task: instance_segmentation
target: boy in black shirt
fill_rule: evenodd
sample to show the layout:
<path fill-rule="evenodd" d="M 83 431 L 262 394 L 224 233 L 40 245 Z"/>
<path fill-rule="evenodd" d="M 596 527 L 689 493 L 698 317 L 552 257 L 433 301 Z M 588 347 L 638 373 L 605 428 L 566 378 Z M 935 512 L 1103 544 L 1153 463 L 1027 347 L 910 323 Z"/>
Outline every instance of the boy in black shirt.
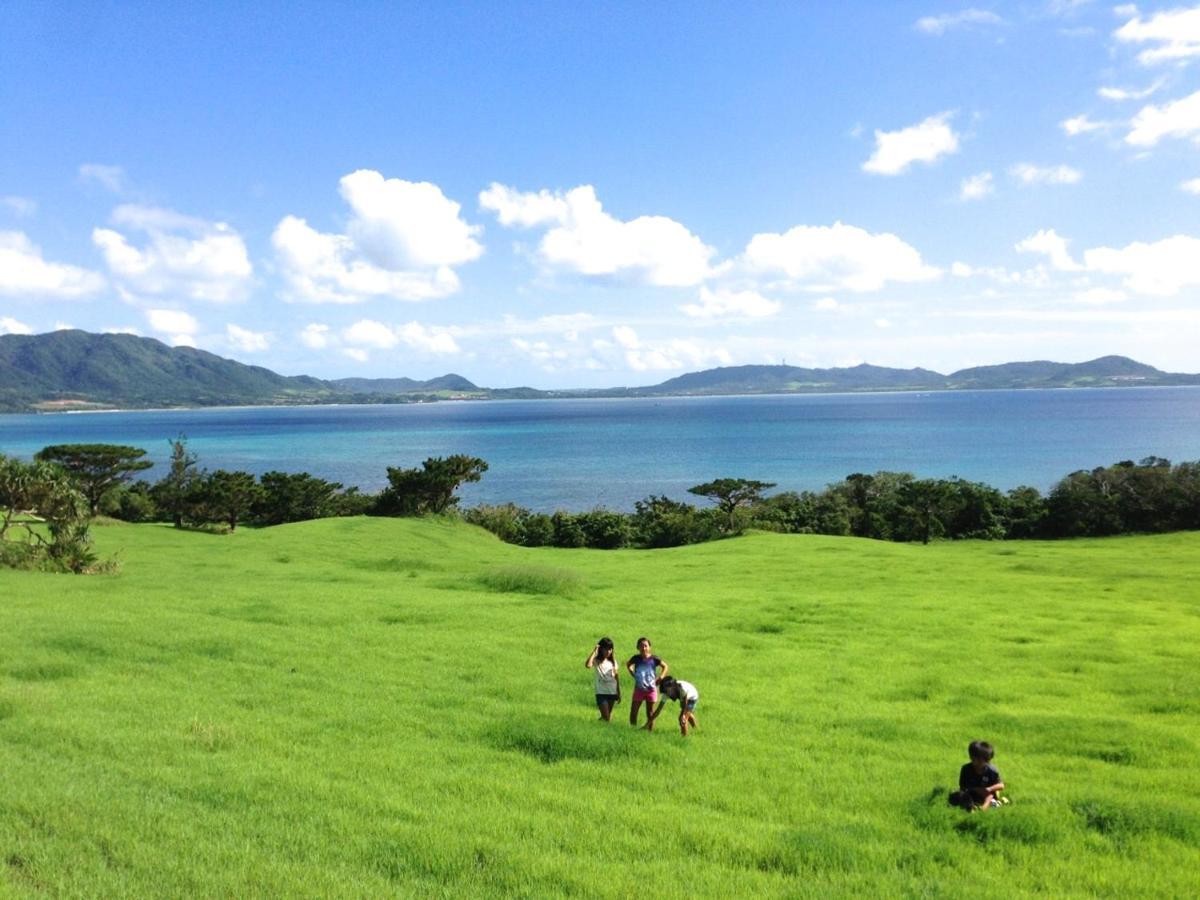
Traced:
<path fill-rule="evenodd" d="M 999 772 L 991 763 L 995 751 L 989 742 L 981 741 L 973 741 L 968 748 L 970 762 L 961 767 L 959 779 L 959 791 L 951 793 L 949 800 L 951 804 L 968 810 L 983 809 L 1001 805 L 999 794 L 1005 787 Z"/>

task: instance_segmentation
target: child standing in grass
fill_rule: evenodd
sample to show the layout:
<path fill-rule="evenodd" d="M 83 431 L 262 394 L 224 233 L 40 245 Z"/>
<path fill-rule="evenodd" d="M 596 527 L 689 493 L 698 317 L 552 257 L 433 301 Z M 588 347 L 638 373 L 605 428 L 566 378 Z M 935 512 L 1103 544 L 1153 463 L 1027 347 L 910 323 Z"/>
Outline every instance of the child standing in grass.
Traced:
<path fill-rule="evenodd" d="M 618 677 L 619 673 L 614 658 L 614 643 L 610 637 L 602 637 L 593 648 L 585 663 L 585 668 L 594 669 L 595 681 L 595 695 L 601 718 L 606 722 L 610 721 L 613 706 L 620 702 L 620 687 Z"/>
<path fill-rule="evenodd" d="M 680 703 L 679 723 L 682 736 L 687 736 L 690 730 L 695 729 L 698 724 L 694 712 L 699 699 L 698 690 L 689 682 L 675 679 L 669 676 L 665 676 L 660 681 L 659 688 L 664 697 L 659 703 L 653 714 L 653 718 L 657 718 L 668 698 Z"/>
<path fill-rule="evenodd" d="M 1006 798 L 1002 801 L 998 794 L 1006 788 L 998 771 L 991 763 L 994 756 L 994 749 L 991 744 L 985 741 L 972 741 L 968 749 L 970 761 L 961 767 L 959 779 L 959 790 L 950 794 L 950 803 L 968 810 L 983 809 L 1000 806 L 1002 802 L 1007 802 Z"/>
<path fill-rule="evenodd" d="M 636 726 L 640 707 L 645 701 L 647 714 L 646 729 L 653 730 L 654 717 L 652 713 L 653 704 L 658 700 L 657 686 L 660 679 L 667 676 L 669 669 L 667 663 L 652 653 L 651 643 L 647 637 L 640 637 L 637 642 L 637 653 L 627 661 L 627 668 L 633 678 L 634 684 L 630 716 L 630 724 Z M 661 667 L 661 675 L 656 674 Z"/>

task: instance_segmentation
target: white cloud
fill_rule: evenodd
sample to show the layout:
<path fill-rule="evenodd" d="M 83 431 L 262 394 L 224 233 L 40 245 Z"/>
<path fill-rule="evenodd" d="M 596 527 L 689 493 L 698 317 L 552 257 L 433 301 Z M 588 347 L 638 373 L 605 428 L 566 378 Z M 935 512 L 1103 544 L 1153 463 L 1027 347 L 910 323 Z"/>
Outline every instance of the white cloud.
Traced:
<path fill-rule="evenodd" d="M 644 342 L 634 329 L 626 325 L 619 325 L 612 328 L 612 336 L 622 353 L 625 364 L 634 371 L 664 371 L 701 368 L 732 364 L 732 356 L 725 348 L 684 339 L 670 339 L 663 341 Z M 607 342 L 595 342 L 593 346 L 600 351 L 607 346 Z"/>
<path fill-rule="evenodd" d="M 127 184 L 126 174 L 123 168 L 119 166 L 90 163 L 79 165 L 78 176 L 83 183 L 97 185 L 117 195 L 123 192 Z"/>
<path fill-rule="evenodd" d="M 1200 90 L 1188 96 L 1159 106 L 1149 105 L 1142 108 L 1132 121 L 1130 130 L 1125 139 L 1128 144 L 1140 147 L 1152 147 L 1165 137 L 1200 137 Z"/>
<path fill-rule="evenodd" d="M 194 317 L 185 311 L 166 309 L 147 309 L 145 314 L 151 328 L 159 333 L 190 336 L 199 331 L 199 323 Z"/>
<path fill-rule="evenodd" d="M 891 327 L 892 323 L 888 319 L 884 318 L 876 318 L 874 321 L 874 325 L 878 328 L 883 329 L 887 329 Z"/>
<path fill-rule="evenodd" d="M 325 324 L 311 323 L 300 332 L 299 339 L 303 345 L 312 349 L 324 349 L 331 343 L 330 326 Z"/>
<path fill-rule="evenodd" d="M 750 269 L 768 273 L 780 273 L 806 289 L 822 292 L 839 289 L 857 292 L 878 291 L 889 282 L 916 282 L 936 279 L 940 274 L 939 269 L 925 264 L 917 250 L 892 233 L 873 234 L 857 227 L 838 222 L 831 226 L 797 226 L 782 234 L 764 233 L 753 236 L 746 249 L 743 259 Z"/>
<path fill-rule="evenodd" d="M 1102 87 L 1097 90 L 1098 96 L 1109 101 L 1119 102 L 1144 99 L 1155 93 L 1165 85 L 1165 79 L 1159 79 L 1146 88 L 1140 90 L 1115 87 Z"/>
<path fill-rule="evenodd" d="M 399 339 L 390 326 L 374 320 L 362 319 L 342 331 L 342 339 L 350 344 L 369 347 L 375 349 L 390 349 L 398 343 Z"/>
<path fill-rule="evenodd" d="M 468 224 L 460 217 L 461 205 L 445 196 L 437 185 L 384 177 L 374 170 L 359 170 L 341 178 L 338 189 L 353 212 L 344 234 L 323 233 L 312 228 L 304 219 L 289 215 L 280 221 L 271 238 L 292 299 L 322 303 L 359 303 L 378 296 L 413 301 L 436 299 L 456 292 L 461 285 L 453 267 L 480 258 L 484 248 L 476 239 L 481 227 Z"/>
<path fill-rule="evenodd" d="M 1060 236 L 1052 229 L 1043 229 L 1017 243 L 1015 247 L 1016 252 L 1041 254 L 1047 257 L 1054 268 L 1060 271 L 1079 271 L 1082 267 L 1071 258 L 1068 248 L 1068 240 Z"/>
<path fill-rule="evenodd" d="M 1071 302 L 1086 305 L 1108 305 L 1123 302 L 1128 298 L 1123 291 L 1110 288 L 1096 287 L 1074 292 Z"/>
<path fill-rule="evenodd" d="M 97 273 L 73 265 L 45 261 L 40 250 L 22 231 L 0 231 L 0 295 L 22 296 L 26 295 L 59 298 L 72 298 L 85 296 L 101 290 L 105 284 L 103 277 Z"/>
<path fill-rule="evenodd" d="M 37 204 L 34 200 L 24 197 L 12 195 L 0 197 L 0 205 L 8 209 L 11 214 L 18 218 L 24 218 L 32 216 L 37 212 Z"/>
<path fill-rule="evenodd" d="M 1115 32 L 1114 36 L 1121 42 L 1153 45 L 1139 53 L 1138 60 L 1146 66 L 1164 62 L 1187 60 L 1200 56 L 1200 6 L 1162 11 L 1144 20 L 1134 7 L 1129 14 L 1134 16 Z"/>
<path fill-rule="evenodd" d="M 1069 137 L 1113 128 L 1113 123 L 1107 122 L 1100 122 L 1089 119 L 1086 113 L 1061 121 L 1060 126 Z"/>
<path fill-rule="evenodd" d="M 812 310 L 820 312 L 833 312 L 838 311 L 842 308 L 838 301 L 832 297 L 824 297 L 815 301 L 812 305 Z"/>
<path fill-rule="evenodd" d="M 927 34 L 939 36 L 945 34 L 948 30 L 976 26 L 989 26 L 1003 24 L 1004 20 L 999 16 L 992 12 L 975 8 L 968 8 L 958 12 L 919 18 L 914 26 L 918 30 Z"/>
<path fill-rule="evenodd" d="M 251 352 L 267 350 L 270 346 L 270 337 L 267 333 L 255 332 L 230 323 L 226 327 L 226 338 L 230 345 L 245 352 Z"/>
<path fill-rule="evenodd" d="M 410 322 L 396 328 L 377 321 L 363 319 L 343 330 L 341 337 L 344 342 L 363 348 L 383 350 L 392 349 L 401 343 L 420 352 L 439 355 L 459 353 L 461 349 L 453 337 L 452 329 L 428 326 L 415 322 Z"/>
<path fill-rule="evenodd" d="M 713 274 L 708 263 L 714 251 L 681 224 L 665 216 L 641 216 L 624 222 L 604 211 L 593 186 L 583 185 L 562 193 L 523 193 L 503 185 L 494 183 L 479 195 L 480 206 L 496 213 L 501 224 L 522 227 L 550 226 L 539 243 L 539 256 L 547 265 L 590 276 L 628 276 L 655 286 L 693 286 Z"/>
<path fill-rule="evenodd" d="M 876 147 L 874 153 L 862 166 L 863 171 L 885 175 L 896 175 L 904 172 L 915 162 L 931 163 L 943 156 L 957 152 L 959 145 L 958 136 L 947 122 L 953 113 L 947 112 L 929 117 L 915 125 L 892 132 L 875 130 Z"/>
<path fill-rule="evenodd" d="M 1138 293 L 1161 296 L 1171 296 L 1188 287 L 1200 286 L 1200 239 L 1184 235 L 1176 235 L 1153 243 L 1136 242 L 1119 249 L 1103 247 L 1086 250 L 1083 259 L 1088 270 L 1125 276 L 1123 284 L 1129 289 Z"/>
<path fill-rule="evenodd" d="M 165 297 L 226 303 L 243 299 L 249 286 L 253 270 L 242 237 L 230 226 L 222 222 L 212 223 L 165 209 L 124 204 L 113 211 L 112 220 L 115 225 L 144 233 L 147 241 L 139 248 L 123 234 L 113 229 L 97 228 L 92 231 L 92 242 L 101 250 L 114 281 L 125 296 Z"/>
<path fill-rule="evenodd" d="M 1078 183 L 1082 178 L 1082 173 L 1078 170 L 1066 165 L 1050 166 L 1039 166 L 1029 163 L 1018 163 L 1010 168 L 1010 173 L 1013 178 L 1024 185 L 1061 185 Z"/>
<path fill-rule="evenodd" d="M 431 354 L 444 355 L 461 353 L 461 349 L 455 340 L 449 329 L 426 326 L 414 321 L 407 323 L 399 328 L 398 333 L 399 338 L 412 349 Z"/>
<path fill-rule="evenodd" d="M 1200 196 L 1200 177 L 1182 182 L 1179 186 L 1181 190 L 1195 195 Z"/>
<path fill-rule="evenodd" d="M 950 268 L 951 273 L 956 277 L 965 278 L 971 277 L 976 271 L 969 265 L 960 261 L 955 261 Z"/>
<path fill-rule="evenodd" d="M 344 348 L 342 352 L 344 355 L 353 360 L 360 363 L 364 363 L 368 361 L 369 357 L 367 351 L 357 348 Z"/>
<path fill-rule="evenodd" d="M 138 329 L 131 326 L 107 326 L 101 328 L 99 332 L 106 334 L 127 334 L 137 336 L 141 336 L 142 332 Z"/>
<path fill-rule="evenodd" d="M 736 291 L 723 289 L 711 290 L 706 287 L 700 287 L 699 303 L 685 304 L 679 307 L 686 315 L 699 318 L 765 318 L 777 314 L 782 307 L 780 303 L 765 297 L 756 291 L 750 290 Z"/>
<path fill-rule="evenodd" d="M 989 170 L 963 179 L 960 185 L 960 200 L 967 201 L 980 199 L 994 193 L 994 177 Z"/>
<path fill-rule="evenodd" d="M 0 317 L 0 335 L 29 335 L 33 333 L 33 329 L 26 324 L 10 317 Z"/>

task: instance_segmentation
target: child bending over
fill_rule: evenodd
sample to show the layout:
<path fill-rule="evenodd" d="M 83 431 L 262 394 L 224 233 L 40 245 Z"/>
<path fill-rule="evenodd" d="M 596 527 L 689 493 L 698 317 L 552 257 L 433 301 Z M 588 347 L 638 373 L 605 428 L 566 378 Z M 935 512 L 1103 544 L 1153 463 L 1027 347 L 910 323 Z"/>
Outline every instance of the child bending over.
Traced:
<path fill-rule="evenodd" d="M 668 698 L 680 703 L 679 723 L 682 736 L 687 736 L 690 730 L 695 729 L 698 724 L 695 714 L 695 709 L 699 699 L 698 690 L 689 682 L 666 676 L 660 681 L 659 688 L 663 696 L 653 714 L 653 718 L 657 718 Z"/>

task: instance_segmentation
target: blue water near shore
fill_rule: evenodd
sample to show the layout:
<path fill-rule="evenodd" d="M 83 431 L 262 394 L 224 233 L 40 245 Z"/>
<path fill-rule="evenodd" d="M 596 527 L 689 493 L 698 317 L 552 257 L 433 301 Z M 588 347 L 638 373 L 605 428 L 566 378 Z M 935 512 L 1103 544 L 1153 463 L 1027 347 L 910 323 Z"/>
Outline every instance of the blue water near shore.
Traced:
<path fill-rule="evenodd" d="M 1026 483 L 1045 490 L 1068 472 L 1156 454 L 1176 461 L 1200 459 L 1200 387 L 1096 389 L 467 402 L 387 406 L 319 406 L 0 416 L 0 453 L 27 458 L 47 444 L 103 442 L 143 446 L 157 465 L 145 474 L 153 481 L 162 475 L 170 438 L 185 433 L 203 468 L 303 472 L 373 491 L 385 485 L 387 466 L 416 466 L 426 457 L 462 453 L 483 457 L 491 466 L 481 483 L 463 489 L 464 504 L 514 502 L 539 510 L 631 509 L 634 501 L 655 493 L 691 500 L 685 488 L 716 477 L 746 477 L 777 483 L 779 489 L 818 489 L 853 472 L 908 471 L 922 477 L 958 476 L 1007 489 Z"/>

